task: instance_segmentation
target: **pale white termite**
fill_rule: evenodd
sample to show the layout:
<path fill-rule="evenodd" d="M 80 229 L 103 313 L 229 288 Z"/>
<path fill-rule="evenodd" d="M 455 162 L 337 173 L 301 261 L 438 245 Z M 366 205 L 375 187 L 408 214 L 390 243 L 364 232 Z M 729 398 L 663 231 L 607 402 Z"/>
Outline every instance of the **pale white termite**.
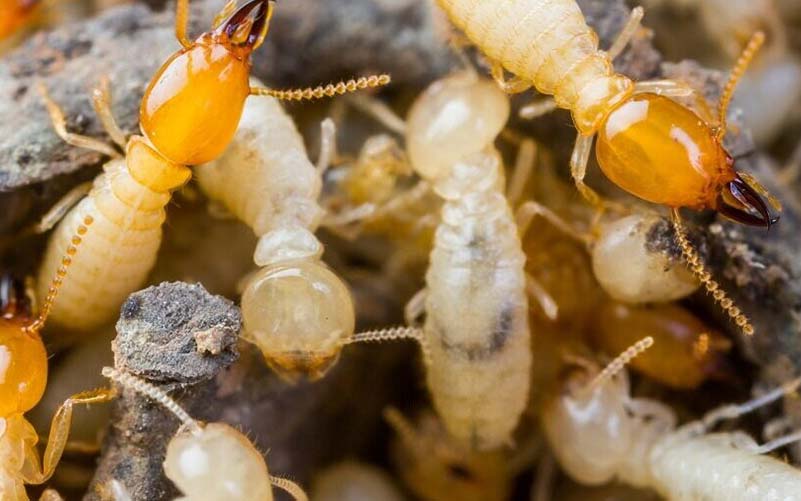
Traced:
<path fill-rule="evenodd" d="M 310 497 L 312 501 L 404 501 L 405 497 L 386 472 L 375 466 L 361 462 L 350 460 L 346 460 L 328 467 L 315 477 L 312 485 Z"/>
<path fill-rule="evenodd" d="M 470 72 L 461 72 L 432 83 L 410 108 L 406 128 L 406 145 L 412 167 L 444 201 L 426 276 L 426 287 L 407 306 L 407 321 L 425 311 L 424 339 L 430 353 L 426 378 L 435 408 L 450 433 L 458 439 L 480 449 L 492 449 L 508 443 L 527 402 L 531 364 L 525 260 L 514 216 L 504 193 L 505 180 L 502 159 L 492 143 L 507 123 L 510 107 L 508 99 L 493 83 Z"/>
<path fill-rule="evenodd" d="M 600 485 L 614 479 L 633 486 L 651 488 L 669 500 L 790 501 L 801 499 L 801 471 L 781 461 L 762 454 L 801 438 L 801 431 L 758 446 L 751 437 L 742 432 L 709 433 L 710 429 L 720 421 L 750 412 L 796 390 L 801 382 L 797 379 L 754 400 L 738 405 L 727 405 L 709 413 L 701 419 L 676 428 L 676 416 L 669 407 L 658 401 L 631 397 L 624 364 L 653 343 L 652 338 L 645 338 L 627 350 L 601 371 L 591 362 L 582 365 L 560 382 L 551 398 L 542 409 L 542 420 L 546 436 L 561 467 L 576 481 L 590 485 Z"/>
<path fill-rule="evenodd" d="M 165 474 L 185 495 L 177 499 L 187 501 L 250 501 L 255 500 L 270 501 L 274 499 L 272 487 L 276 486 L 286 491 L 297 501 L 309 501 L 302 488 L 290 480 L 270 475 L 264 457 L 245 435 L 223 422 L 202 423 L 194 419 L 172 399 L 160 389 L 128 373 L 107 366 L 102 373 L 122 386 L 152 399 L 162 405 L 179 419 L 182 425 L 167 445 L 166 456 L 163 464 Z"/>
<path fill-rule="evenodd" d="M 337 360 L 343 345 L 358 340 L 394 339 L 405 333 L 414 334 L 415 329 L 398 329 L 354 335 L 355 319 L 353 300 L 346 284 L 322 260 L 323 246 L 314 234 L 325 212 L 318 203 L 324 171 L 328 164 L 327 156 L 333 146 L 334 131 L 332 122 L 324 122 L 321 160 L 316 167 L 309 159 L 302 139 L 292 119 L 274 98 L 247 101 L 235 137 L 227 150 L 218 160 L 197 169 L 197 180 L 203 190 L 251 228 L 259 238 L 253 261 L 260 269 L 248 278 L 241 300 L 245 334 L 262 352 L 268 364 L 279 374 L 290 381 L 302 376 L 314 379 L 321 377 Z"/>

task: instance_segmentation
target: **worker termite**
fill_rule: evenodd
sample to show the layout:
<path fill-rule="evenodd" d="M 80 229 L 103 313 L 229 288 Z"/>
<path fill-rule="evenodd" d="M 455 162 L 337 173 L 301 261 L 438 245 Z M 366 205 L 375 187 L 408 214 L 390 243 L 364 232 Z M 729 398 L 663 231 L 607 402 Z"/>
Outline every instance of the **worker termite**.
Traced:
<path fill-rule="evenodd" d="M 328 467 L 316 477 L 312 485 L 310 497 L 312 501 L 403 501 L 405 498 L 388 474 L 375 466 L 357 461 L 347 460 Z"/>
<path fill-rule="evenodd" d="M 124 387 L 156 401 L 178 418 L 182 425 L 167 445 L 166 456 L 163 465 L 165 474 L 185 495 L 179 499 L 187 501 L 274 500 L 272 486 L 282 488 L 297 501 L 307 501 L 308 497 L 300 486 L 287 479 L 270 475 L 263 456 L 246 436 L 229 425 L 221 422 L 202 423 L 194 419 L 172 399 L 158 388 L 130 374 L 106 366 L 102 372 L 107 377 Z"/>
<path fill-rule="evenodd" d="M 110 109 L 110 94 L 106 84 L 95 90 L 93 97 L 96 111 L 113 141 L 126 152 L 124 158 L 112 147 L 100 141 L 68 132 L 63 113 L 41 88 L 56 131 L 67 143 L 97 151 L 113 158 L 105 166 L 105 172 L 96 179 L 92 191 L 66 217 L 52 235 L 39 277 L 52 273 L 77 224 L 89 214 L 97 221 L 97 228 L 85 244 L 86 250 L 75 263 L 77 279 L 64 288 L 63 300 L 53 312 L 53 321 L 73 329 L 90 330 L 110 319 L 127 295 L 143 283 L 155 260 L 161 237 L 161 227 L 172 192 L 191 178 L 190 166 L 211 161 L 220 155 L 234 136 L 247 96 L 270 95 L 285 99 L 307 99 L 334 95 L 387 83 L 388 76 L 369 77 L 319 88 L 282 91 L 249 86 L 250 54 L 261 45 L 266 36 L 273 4 L 267 0 L 252 0 L 236 10 L 236 1 L 229 1 L 217 17 L 212 30 L 203 34 L 194 43 L 186 37 L 188 0 L 179 0 L 176 9 L 176 36 L 182 47 L 158 70 L 145 91 L 140 110 L 142 136 L 132 136 L 128 141 L 113 119 Z M 39 289 L 40 297 L 47 291 Z"/>
<path fill-rule="evenodd" d="M 608 52 L 598 50 L 598 37 L 587 25 L 575 0 L 523 0 L 515 2 L 484 2 L 480 0 L 437 0 L 452 21 L 492 62 L 494 75 L 507 92 L 520 92 L 532 86 L 544 94 L 552 95 L 557 106 L 571 111 L 578 134 L 571 161 L 571 172 L 578 189 L 590 202 L 601 203 L 598 195 L 583 183 L 594 137 L 598 136 L 596 155 L 601 169 L 607 177 L 621 188 L 642 199 L 674 208 L 713 209 L 738 222 L 767 227 L 777 221 L 764 200 L 765 190 L 752 178 L 734 170 L 734 159 L 723 147 L 722 140 L 727 131 L 726 114 L 735 86 L 765 36 L 759 33 L 754 36 L 736 64 L 719 102 L 717 117 L 700 116 L 669 97 L 687 95 L 688 89 L 673 81 L 633 82 L 627 77 L 614 72 L 611 62 L 636 30 L 642 15 L 642 8 L 634 9 L 630 21 Z M 514 80 L 504 81 L 504 68 L 516 76 Z"/>
<path fill-rule="evenodd" d="M 47 353 L 39 333 L 47 321 L 57 295 L 65 280 L 68 268 L 76 257 L 77 247 L 87 236 L 87 227 L 93 223 L 92 217 L 86 217 L 76 229 L 48 288 L 48 293 L 36 318 L 32 320 L 21 291 L 7 275 L 0 279 L 0 366 L 0 499 L 11 501 L 25 501 L 29 499 L 24 484 L 42 484 L 51 477 L 65 448 L 71 422 L 74 405 L 107 401 L 111 394 L 101 390 L 78 394 L 66 400 L 56 412 L 52 420 L 48 442 L 41 461 L 36 447 L 38 433 L 23 415 L 39 402 L 44 392 L 48 373 Z"/>
<path fill-rule="evenodd" d="M 631 368 L 665 385 L 680 389 L 694 389 L 707 379 L 722 378 L 726 375 L 726 364 L 725 355 L 733 345 L 730 340 L 687 310 L 675 304 L 662 304 L 637 306 L 608 301 L 598 310 L 594 329 L 590 332 L 596 345 L 606 353 L 618 353 L 638 340 L 650 335 L 654 340 L 655 346 L 631 361 Z"/>
<path fill-rule="evenodd" d="M 384 410 L 384 417 L 398 435 L 391 452 L 393 461 L 402 480 L 415 495 L 426 501 L 448 501 L 454 499 L 466 501 L 499 501 L 507 499 L 511 491 L 511 481 L 514 475 L 510 471 L 508 460 L 502 451 L 476 451 L 451 437 L 433 413 L 429 412 L 422 414 L 413 424 L 396 409 L 391 407 Z"/>
<path fill-rule="evenodd" d="M 198 169 L 198 182 L 203 190 L 249 226 L 259 238 L 253 261 L 260 269 L 247 279 L 241 302 L 246 337 L 261 350 L 267 362 L 278 374 L 291 381 L 303 376 L 313 380 L 322 377 L 337 360 L 343 344 L 362 339 L 363 333 L 354 336 L 355 320 L 353 301 L 347 286 L 322 260 L 323 247 L 314 234 L 325 213 L 318 200 L 322 187 L 322 174 L 328 164 L 325 153 L 316 167 L 310 161 L 301 137 L 293 121 L 276 100 L 266 98 L 250 101 L 246 104 L 240 125 L 232 144 L 219 159 Z M 333 143 L 333 124 L 326 120 L 323 126 L 323 151 Z M 415 329 L 385 330 L 391 340 L 404 332 L 411 334 Z M 367 339 L 380 340 L 379 332 L 367 333 Z"/>
<path fill-rule="evenodd" d="M 754 410 L 795 391 L 801 383 L 800 378 L 744 404 L 725 406 L 710 412 L 701 419 L 675 428 L 676 416 L 670 408 L 658 401 L 631 397 L 624 365 L 653 343 L 653 338 L 645 338 L 628 349 L 602 370 L 591 361 L 583 361 L 580 367 L 570 372 L 559 384 L 541 412 L 545 434 L 560 465 L 571 478 L 583 484 L 599 485 L 614 479 L 638 487 L 650 487 L 668 499 L 788 500 L 797 499 L 801 489 L 801 471 L 781 461 L 763 454 L 801 438 L 801 433 L 797 432 L 758 446 L 751 437 L 742 432 L 710 433 L 711 428 L 724 419 L 734 418 Z"/>

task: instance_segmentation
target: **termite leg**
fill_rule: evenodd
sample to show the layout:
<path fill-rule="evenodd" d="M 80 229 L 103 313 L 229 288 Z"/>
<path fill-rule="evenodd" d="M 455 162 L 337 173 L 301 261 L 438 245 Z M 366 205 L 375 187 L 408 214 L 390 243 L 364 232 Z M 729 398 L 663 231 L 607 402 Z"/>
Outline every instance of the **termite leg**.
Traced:
<path fill-rule="evenodd" d="M 515 94 L 524 92 L 532 87 L 532 84 L 528 81 L 516 76 L 508 80 L 505 75 L 505 71 L 501 63 L 497 61 L 490 61 L 491 69 L 490 67 L 491 75 L 500 88 L 507 94 Z"/>
<path fill-rule="evenodd" d="M 610 60 L 613 60 L 620 55 L 631 40 L 633 36 L 640 27 L 642 19 L 644 15 L 644 9 L 640 6 L 636 6 L 631 12 L 627 22 L 613 43 L 607 51 Z"/>
<path fill-rule="evenodd" d="M 294 482 L 288 479 L 271 475 L 269 475 L 269 480 L 272 485 L 281 489 L 288 493 L 295 501 L 308 501 L 308 497 L 301 487 Z"/>
<path fill-rule="evenodd" d="M 114 148 L 101 141 L 90 137 L 68 132 L 66 128 L 66 120 L 63 112 L 59 106 L 52 100 L 46 87 L 40 83 L 38 89 L 43 99 L 46 106 L 56 133 L 64 141 L 70 145 L 95 151 L 113 158 L 119 158 L 122 156 Z"/>
<path fill-rule="evenodd" d="M 388 129 L 400 135 L 405 135 L 406 131 L 406 122 L 399 116 L 384 102 L 366 95 L 360 94 L 356 94 L 346 97 L 345 102 L 372 117 Z"/>
<path fill-rule="evenodd" d="M 111 100 L 110 82 L 108 77 L 104 75 L 100 80 L 98 87 L 95 88 L 92 93 L 93 106 L 104 128 L 114 142 L 119 146 L 124 149 L 127 142 L 125 135 L 118 125 L 113 115 L 111 107 L 112 98 Z"/>
<path fill-rule="evenodd" d="M 423 354 L 424 361 L 428 367 L 431 362 L 430 351 L 424 336 L 424 331 L 418 328 L 401 326 L 401 327 L 388 328 L 357 333 L 342 342 L 343 345 L 365 342 L 374 342 L 393 341 L 405 339 L 409 339 L 417 341 Z"/>
<path fill-rule="evenodd" d="M 664 79 L 634 83 L 634 93 L 652 93 L 668 97 L 679 98 L 693 97 L 694 101 L 695 109 L 704 121 L 711 124 L 716 121 L 707 101 L 696 89 L 686 83 L 672 80 Z"/>
<path fill-rule="evenodd" d="M 649 427 L 655 427 L 660 430 L 667 432 L 674 429 L 676 424 L 676 416 L 672 411 L 661 404 L 647 399 L 630 399 L 627 404 L 627 409 L 635 416 L 640 418 L 649 423 Z"/>
<path fill-rule="evenodd" d="M 685 433 L 691 436 L 696 436 L 705 433 L 721 421 L 735 418 L 754 411 L 798 390 L 801 385 L 801 377 L 786 383 L 781 386 L 770 391 L 761 396 L 740 404 L 730 404 L 714 409 L 703 416 L 700 420 L 686 424 L 679 429 L 680 432 Z"/>
<path fill-rule="evenodd" d="M 514 168 L 507 187 L 506 193 L 510 206 L 516 207 L 523 195 L 525 187 L 531 176 L 535 163 L 537 151 L 536 144 L 533 140 L 526 138 L 520 144 L 518 150 Z"/>
<path fill-rule="evenodd" d="M 586 172 L 593 143 L 594 136 L 586 136 L 579 133 L 577 137 L 570 161 L 571 175 L 578 190 L 583 197 L 591 204 L 596 207 L 600 207 L 603 203 L 601 197 L 592 189 L 584 183 Z"/>
<path fill-rule="evenodd" d="M 409 325 L 419 325 L 419 320 L 425 311 L 425 304 L 427 297 L 427 289 L 423 288 L 418 291 L 407 303 L 404 308 L 404 318 L 408 326 Z"/>
<path fill-rule="evenodd" d="M 67 193 L 43 215 L 39 222 L 34 224 L 27 230 L 23 233 L 30 233 L 39 234 L 47 232 L 51 229 L 79 202 L 90 192 L 92 186 L 92 182 L 87 181 L 76 186 Z"/>
<path fill-rule="evenodd" d="M 175 32 L 176 38 L 184 48 L 191 48 L 192 43 L 187 36 L 187 32 L 189 9 L 189 0 L 177 0 L 176 5 Z"/>
<path fill-rule="evenodd" d="M 327 118 L 321 122 L 320 128 L 321 130 L 319 154 L 316 165 L 316 169 L 321 177 L 325 173 L 332 163 L 336 161 L 337 155 L 336 132 L 336 126 L 334 122 L 331 118 Z"/>
<path fill-rule="evenodd" d="M 528 230 L 535 216 L 541 216 L 557 229 L 569 237 L 588 246 L 592 242 L 593 238 L 591 234 L 579 231 L 571 224 L 563 219 L 549 208 L 537 202 L 529 200 L 522 204 L 516 211 L 515 217 L 520 236 L 523 237 Z"/>
<path fill-rule="evenodd" d="M 522 119 L 530 120 L 547 114 L 557 109 L 556 101 L 551 97 L 543 97 L 521 107 L 517 115 Z"/>
<path fill-rule="evenodd" d="M 113 399 L 116 394 L 112 389 L 97 389 L 74 395 L 66 400 L 59 408 L 52 419 L 48 442 L 43 457 L 41 470 L 36 460 L 36 471 L 26 472 L 25 482 L 31 484 L 41 484 L 48 480 L 52 475 L 63 453 L 68 437 L 72 419 L 74 404 L 90 404 L 107 402 Z"/>
<path fill-rule="evenodd" d="M 558 305 L 554 299 L 533 275 L 526 273 L 526 290 L 529 296 L 534 298 L 538 303 L 549 320 L 554 321 L 558 320 Z"/>

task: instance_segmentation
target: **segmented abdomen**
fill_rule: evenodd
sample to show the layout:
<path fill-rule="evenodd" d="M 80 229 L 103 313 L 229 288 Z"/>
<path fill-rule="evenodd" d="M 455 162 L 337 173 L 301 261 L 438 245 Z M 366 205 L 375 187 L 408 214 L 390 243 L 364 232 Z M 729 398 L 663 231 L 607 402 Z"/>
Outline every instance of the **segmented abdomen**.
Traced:
<path fill-rule="evenodd" d="M 426 280 L 427 288 L 425 336 L 431 351 L 431 363 L 428 369 L 428 383 L 436 409 L 449 432 L 457 438 L 484 450 L 507 444 L 528 401 L 531 360 L 524 268 L 525 259 L 508 204 L 502 194 L 494 193 L 485 200 L 463 206 L 458 202 L 447 202 L 443 208 L 443 221 L 437 231 Z M 476 206 L 486 208 L 481 214 L 470 213 Z"/>
<path fill-rule="evenodd" d="M 321 179 L 314 166 L 309 160 L 303 141 L 292 119 L 284 110 L 277 100 L 266 96 L 247 100 L 235 137 L 224 154 L 217 160 L 196 169 L 196 178 L 201 187 L 210 197 L 223 203 L 226 208 L 253 229 L 258 237 L 274 229 L 295 225 L 314 230 L 319 222 L 323 212 L 316 202 L 321 190 Z"/>
<path fill-rule="evenodd" d="M 670 500 L 784 501 L 801 501 L 801 473 L 795 468 L 775 458 L 750 452 L 746 447 L 757 446 L 751 438 L 741 433 L 717 433 L 684 440 L 671 435 L 657 444 L 650 456 L 656 490 Z"/>
<path fill-rule="evenodd" d="M 161 240 L 161 226 L 165 218 L 165 207 L 170 199 L 170 193 L 155 193 L 132 178 L 123 160 L 112 160 L 104 166 L 104 173 L 97 177 L 89 195 L 73 208 L 52 234 L 38 276 L 37 290 L 40 301 L 46 296 L 50 283 L 78 227 L 90 215 L 93 222 L 84 236 L 69 270 L 69 277 L 64 281 L 51 313 L 51 320 L 72 330 L 91 330 L 116 317 L 125 298 L 142 285 L 154 263 Z"/>
<path fill-rule="evenodd" d="M 536 0 L 514 1 L 458 0 L 437 0 L 453 22 L 484 52 L 492 59 L 501 63 L 510 72 L 533 83 L 540 92 L 554 95 L 559 106 L 573 110 L 581 88 L 589 81 L 611 75 L 612 69 L 608 56 L 599 50 L 597 36 L 587 25 L 575 0 Z"/>

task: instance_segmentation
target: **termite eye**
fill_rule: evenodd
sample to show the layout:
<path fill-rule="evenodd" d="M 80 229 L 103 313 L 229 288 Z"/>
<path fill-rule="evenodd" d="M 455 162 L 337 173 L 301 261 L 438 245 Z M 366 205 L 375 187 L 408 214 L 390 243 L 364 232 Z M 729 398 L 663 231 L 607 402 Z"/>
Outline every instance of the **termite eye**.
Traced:
<path fill-rule="evenodd" d="M 449 473 L 454 477 L 464 481 L 473 481 L 474 477 L 471 471 L 466 467 L 460 464 L 454 463 L 450 463 L 446 466 Z"/>
<path fill-rule="evenodd" d="M 259 44 L 265 33 L 266 24 L 268 20 L 269 0 L 253 0 L 244 5 L 231 15 L 232 16 L 218 28 L 217 33 L 224 34 L 227 39 L 233 44 L 239 46 L 253 48 Z"/>

